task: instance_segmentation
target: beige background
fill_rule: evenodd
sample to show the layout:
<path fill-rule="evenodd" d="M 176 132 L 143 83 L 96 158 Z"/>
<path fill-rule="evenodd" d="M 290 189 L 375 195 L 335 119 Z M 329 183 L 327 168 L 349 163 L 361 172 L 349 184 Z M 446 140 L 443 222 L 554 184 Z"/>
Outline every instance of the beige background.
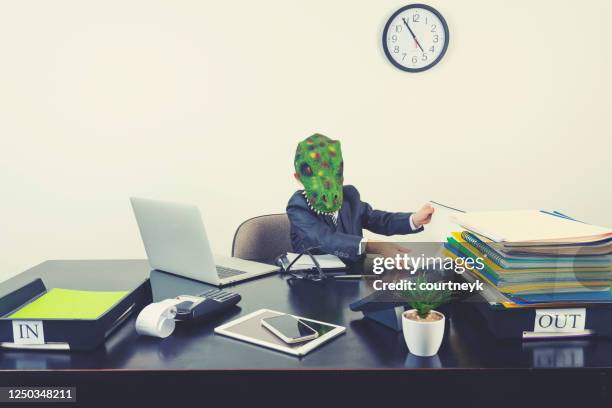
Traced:
<path fill-rule="evenodd" d="M 597 224 L 612 225 L 610 96 L 612 92 L 611 1 L 427 0 L 444 14 L 451 29 L 451 44 L 445 59 L 428 73 L 406 74 L 389 65 L 380 46 L 383 23 L 404 1 L 307 0 L 211 1 L 1 1 L 0 6 L 0 249 L 0 278 L 5 278 L 43 260 L 67 258 L 141 258 L 144 252 L 127 198 L 132 194 L 200 204 L 215 251 L 228 254 L 234 229 L 242 220 L 259 214 L 281 212 L 296 186 L 292 178 L 292 157 L 296 141 L 316 131 L 342 140 L 346 166 L 346 182 L 357 185 L 365 199 L 381 209 L 409 210 L 432 198 L 469 209 L 556 208 Z"/>

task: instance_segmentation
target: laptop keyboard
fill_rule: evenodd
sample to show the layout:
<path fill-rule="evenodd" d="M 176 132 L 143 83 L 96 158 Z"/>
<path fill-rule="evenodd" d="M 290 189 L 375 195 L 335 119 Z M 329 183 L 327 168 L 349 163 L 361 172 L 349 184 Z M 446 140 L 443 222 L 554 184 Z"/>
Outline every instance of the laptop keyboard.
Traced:
<path fill-rule="evenodd" d="M 221 266 L 216 266 L 217 273 L 220 278 L 222 279 L 243 274 L 247 273 L 246 272 L 234 269 Z"/>

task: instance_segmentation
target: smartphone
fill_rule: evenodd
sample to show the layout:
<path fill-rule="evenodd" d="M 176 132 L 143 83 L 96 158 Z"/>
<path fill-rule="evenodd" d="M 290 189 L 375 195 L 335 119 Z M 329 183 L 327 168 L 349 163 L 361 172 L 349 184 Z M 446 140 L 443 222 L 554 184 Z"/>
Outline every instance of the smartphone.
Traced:
<path fill-rule="evenodd" d="M 261 324 L 270 331 L 286 343 L 290 344 L 302 342 L 313 339 L 318 338 L 318 333 L 306 323 L 290 315 L 285 314 L 261 319 Z"/>

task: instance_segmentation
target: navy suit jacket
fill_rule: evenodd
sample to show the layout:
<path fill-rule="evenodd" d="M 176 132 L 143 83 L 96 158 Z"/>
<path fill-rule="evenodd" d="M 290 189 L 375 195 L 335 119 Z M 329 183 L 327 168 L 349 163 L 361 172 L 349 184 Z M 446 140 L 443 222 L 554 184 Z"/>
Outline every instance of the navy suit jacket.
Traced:
<path fill-rule="evenodd" d="M 408 234 L 422 231 L 423 227 L 416 230 L 412 230 L 409 219 L 412 213 L 393 213 L 373 209 L 368 203 L 361 201 L 359 192 L 354 186 L 346 185 L 343 189 L 343 203 L 339 211 L 337 226 L 329 215 L 319 215 L 310 209 L 303 194 L 303 190 L 299 190 L 293 194 L 289 201 L 286 209 L 290 222 L 290 236 L 294 252 L 302 252 L 305 248 L 318 247 L 318 251 L 312 252 L 333 254 L 350 262 L 354 262 L 360 260 L 359 246 L 363 236 L 363 229 L 382 235 Z"/>

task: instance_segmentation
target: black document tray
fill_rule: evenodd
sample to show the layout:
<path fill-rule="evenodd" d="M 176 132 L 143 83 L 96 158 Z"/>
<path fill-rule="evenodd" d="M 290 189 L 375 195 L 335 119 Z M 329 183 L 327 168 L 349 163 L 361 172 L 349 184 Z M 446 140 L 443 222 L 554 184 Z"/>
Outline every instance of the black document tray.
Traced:
<path fill-rule="evenodd" d="M 544 307 L 504 308 L 499 305 L 492 305 L 479 295 L 477 301 L 464 302 L 463 305 L 470 307 L 478 313 L 484 320 L 488 328 L 496 337 L 509 339 L 514 338 L 529 338 L 529 334 L 533 332 L 536 313 L 536 309 L 544 309 Z M 612 303 L 592 303 L 584 304 L 553 306 L 547 307 L 551 309 L 563 309 L 582 308 L 586 309 L 585 330 L 592 332 L 588 335 L 612 337 Z M 567 333 L 551 333 L 548 337 L 545 333 L 540 337 L 546 339 L 564 337 L 570 338 L 575 337 L 585 337 L 586 333 L 577 334 Z"/>
<path fill-rule="evenodd" d="M 97 319 L 93 320 L 69 319 L 12 319 L 0 317 L 0 347 L 5 348 L 37 349 L 50 350 L 91 350 L 102 344 L 109 335 L 123 322 L 129 317 L 139 312 L 143 307 L 151 302 L 151 292 L 149 280 L 147 279 L 122 299 L 118 303 Z M 37 279 L 0 298 L 0 316 L 5 316 L 47 291 L 46 287 L 41 279 Z M 39 344 L 24 344 L 15 342 L 13 326 L 14 322 L 29 322 L 36 333 L 38 333 L 37 324 L 42 325 L 42 338 L 38 339 Z M 30 329 L 29 336 L 36 336 Z M 24 328 L 25 332 L 29 332 L 27 328 Z"/>

